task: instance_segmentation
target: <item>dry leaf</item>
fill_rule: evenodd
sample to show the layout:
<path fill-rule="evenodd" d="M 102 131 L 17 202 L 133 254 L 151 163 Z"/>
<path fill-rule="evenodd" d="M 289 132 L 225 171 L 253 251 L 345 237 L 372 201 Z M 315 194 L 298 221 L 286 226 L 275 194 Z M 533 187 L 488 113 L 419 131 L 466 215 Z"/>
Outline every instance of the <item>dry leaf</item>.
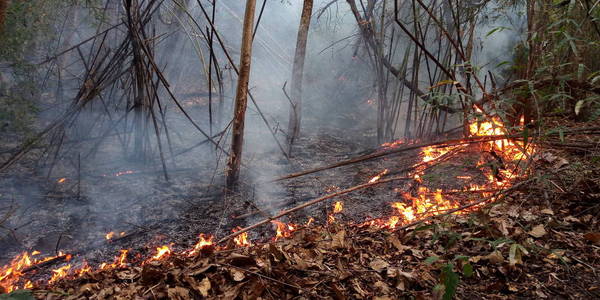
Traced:
<path fill-rule="evenodd" d="M 380 258 L 377 258 L 373 260 L 369 265 L 372 269 L 378 272 L 379 272 L 388 267 L 389 265 L 389 263 L 384 260 Z"/>
<path fill-rule="evenodd" d="M 528 234 L 534 237 L 539 238 L 543 236 L 547 233 L 542 224 L 540 224 L 533 227 L 533 228 Z"/>
<path fill-rule="evenodd" d="M 584 234 L 584 238 L 589 241 L 597 245 L 600 245 L 600 233 L 596 232 L 592 232 Z"/>
<path fill-rule="evenodd" d="M 205 277 L 196 288 L 201 294 L 204 297 L 208 297 L 210 289 L 211 289 L 211 283 L 207 276 Z"/>
<path fill-rule="evenodd" d="M 181 287 L 177 287 L 173 288 L 169 288 L 168 291 L 168 295 L 169 299 L 181 300 L 185 300 L 192 299 L 190 296 L 189 291 L 188 289 Z"/>
<path fill-rule="evenodd" d="M 488 255 L 483 257 L 482 258 L 487 260 L 495 264 L 500 264 L 504 262 L 504 258 L 500 251 L 498 251 L 496 250 Z"/>
<path fill-rule="evenodd" d="M 234 281 L 238 282 L 243 280 L 245 277 L 244 273 L 243 272 L 239 270 L 234 268 L 230 268 L 229 271 Z"/>

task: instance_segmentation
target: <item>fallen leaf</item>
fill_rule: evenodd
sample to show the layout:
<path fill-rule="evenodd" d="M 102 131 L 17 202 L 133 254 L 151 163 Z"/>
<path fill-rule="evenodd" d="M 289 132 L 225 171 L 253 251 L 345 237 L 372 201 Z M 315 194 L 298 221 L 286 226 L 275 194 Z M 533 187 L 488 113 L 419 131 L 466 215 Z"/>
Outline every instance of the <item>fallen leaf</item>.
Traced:
<path fill-rule="evenodd" d="M 188 289 L 181 287 L 176 287 L 174 288 L 169 288 L 167 292 L 168 292 L 168 295 L 169 299 L 182 300 L 186 300 L 191 299 Z"/>
<path fill-rule="evenodd" d="M 600 245 L 600 233 L 596 232 L 592 232 L 584 234 L 584 238 L 589 241 L 597 245 Z"/>
<path fill-rule="evenodd" d="M 208 277 L 205 277 L 196 288 L 201 294 L 204 297 L 208 297 L 210 289 L 211 289 L 211 283 Z"/>
<path fill-rule="evenodd" d="M 488 255 L 483 257 L 482 258 L 487 260 L 495 264 L 500 264 L 504 262 L 504 258 L 500 251 L 496 250 Z"/>
<path fill-rule="evenodd" d="M 540 224 L 533 227 L 533 228 L 528 234 L 534 237 L 539 238 L 543 236 L 547 233 L 542 224 Z"/>
<path fill-rule="evenodd" d="M 377 258 L 373 260 L 369 265 L 372 269 L 378 272 L 379 272 L 388 267 L 389 265 L 389 263 L 384 260 L 380 258 Z"/>

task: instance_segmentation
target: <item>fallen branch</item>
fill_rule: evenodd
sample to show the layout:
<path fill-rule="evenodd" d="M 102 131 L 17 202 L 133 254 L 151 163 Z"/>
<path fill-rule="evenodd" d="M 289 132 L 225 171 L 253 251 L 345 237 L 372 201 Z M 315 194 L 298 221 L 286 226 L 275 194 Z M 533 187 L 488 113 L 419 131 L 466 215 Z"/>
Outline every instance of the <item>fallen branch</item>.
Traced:
<path fill-rule="evenodd" d="M 412 145 L 405 147 L 392 149 L 357 157 L 329 165 L 294 173 L 269 181 L 267 182 L 275 182 L 302 176 L 326 170 L 348 165 L 360 162 L 400 153 L 416 149 L 433 146 L 450 146 L 482 143 L 499 140 L 508 139 L 522 139 L 524 134 L 514 134 L 512 135 L 476 136 L 458 139 L 452 139 L 434 142 L 421 143 Z M 561 133 L 558 131 L 553 131 L 545 133 L 544 136 L 554 136 L 578 134 L 589 133 L 600 133 L 600 127 L 589 127 L 587 128 L 580 128 L 565 130 Z"/>
<path fill-rule="evenodd" d="M 226 236 L 217 242 L 219 244 L 224 242 L 243 233 L 268 223 L 272 221 L 280 218 L 291 213 L 313 205 L 332 198 L 345 194 L 358 190 L 366 188 L 380 184 L 400 180 L 411 180 L 411 177 L 391 177 L 393 178 L 384 179 L 359 185 L 326 195 L 318 198 L 297 206 L 288 210 L 283 211 L 276 215 L 272 217 L 270 217 L 250 226 L 246 227 L 227 236 Z"/>
<path fill-rule="evenodd" d="M 462 206 L 457 208 L 451 209 L 443 213 L 427 217 L 410 223 L 396 228 L 391 232 L 394 232 L 412 227 L 421 223 L 429 221 L 435 218 L 452 214 L 482 204 L 507 193 L 515 190 L 526 184 L 530 182 L 537 178 L 533 178 L 518 183 L 506 189 L 500 191 L 491 196 L 482 199 Z"/>

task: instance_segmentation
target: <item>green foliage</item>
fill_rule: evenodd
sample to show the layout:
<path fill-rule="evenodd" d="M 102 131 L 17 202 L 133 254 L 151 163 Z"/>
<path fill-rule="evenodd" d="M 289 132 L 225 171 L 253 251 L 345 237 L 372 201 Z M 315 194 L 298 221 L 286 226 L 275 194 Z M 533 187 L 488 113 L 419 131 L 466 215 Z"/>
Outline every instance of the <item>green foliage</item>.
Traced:
<path fill-rule="evenodd" d="M 0 300 L 33 300 L 35 299 L 32 294 L 31 291 L 27 290 L 19 290 L 8 294 L 1 294 L 0 296 Z"/>

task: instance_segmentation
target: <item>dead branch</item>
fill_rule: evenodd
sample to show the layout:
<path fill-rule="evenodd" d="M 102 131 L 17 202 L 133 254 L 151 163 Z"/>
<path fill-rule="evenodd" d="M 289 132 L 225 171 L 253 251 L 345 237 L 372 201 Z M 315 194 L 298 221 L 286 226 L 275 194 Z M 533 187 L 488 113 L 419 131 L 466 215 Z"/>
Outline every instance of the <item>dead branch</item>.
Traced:
<path fill-rule="evenodd" d="M 281 212 L 274 216 L 263 220 L 257 223 L 250 226 L 246 227 L 227 236 L 218 241 L 218 243 L 222 243 L 240 234 L 248 231 L 268 223 L 272 221 L 294 212 L 332 198 L 352 192 L 358 190 L 364 189 L 373 186 L 389 182 L 401 180 L 411 180 L 411 177 L 391 177 L 393 178 L 383 179 L 378 181 L 366 183 L 349 188 L 333 193 L 320 197 L 295 207 Z"/>
<path fill-rule="evenodd" d="M 532 178 L 527 180 L 520 182 L 506 189 L 500 191 L 491 196 L 482 199 L 462 206 L 454 209 L 447 210 L 446 212 L 421 219 L 399 227 L 395 228 L 392 232 L 394 232 L 412 227 L 419 224 L 429 221 L 435 218 L 452 214 L 461 211 L 465 210 L 478 205 L 483 204 L 497 197 L 499 197 L 517 189 L 529 183 L 538 178 Z"/>
<path fill-rule="evenodd" d="M 448 146 L 483 143 L 497 140 L 508 139 L 523 139 L 523 134 L 514 134 L 512 135 L 477 136 L 460 139 L 452 139 L 434 142 L 422 143 L 412 145 L 405 147 L 387 150 L 354 158 L 329 165 L 290 174 L 273 180 L 268 182 L 275 182 L 302 176 L 326 170 L 348 165 L 369 160 L 400 153 L 416 149 L 432 146 Z M 564 135 L 582 134 L 583 132 L 590 133 L 600 133 L 600 127 L 589 127 L 587 128 L 571 129 L 562 131 L 563 136 Z M 559 132 L 549 132 L 544 135 L 548 136 L 559 135 Z"/>

